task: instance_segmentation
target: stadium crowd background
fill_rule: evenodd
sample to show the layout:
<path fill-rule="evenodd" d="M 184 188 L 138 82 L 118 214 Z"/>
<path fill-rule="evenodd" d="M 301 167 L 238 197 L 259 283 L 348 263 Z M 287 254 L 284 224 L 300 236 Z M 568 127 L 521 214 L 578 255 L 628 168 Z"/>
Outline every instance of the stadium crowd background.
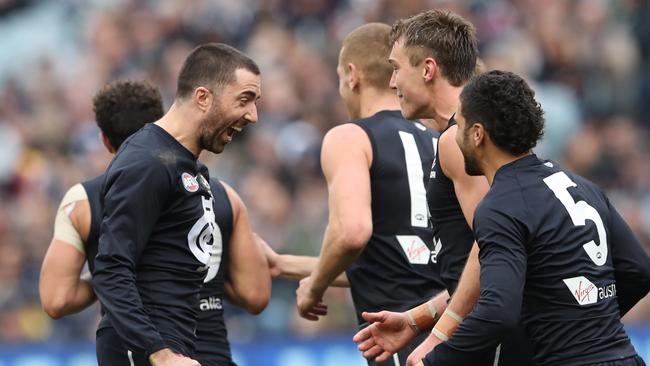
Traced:
<path fill-rule="evenodd" d="M 168 108 L 174 98 L 176 74 L 184 57 L 197 44 L 210 41 L 226 42 L 244 50 L 261 65 L 263 80 L 259 124 L 246 129 L 221 156 L 203 156 L 214 174 L 236 187 L 249 208 L 255 230 L 280 252 L 317 255 L 327 216 L 327 192 L 319 167 L 319 148 L 325 132 L 334 125 L 348 120 L 338 96 L 335 68 L 341 40 L 350 31 L 366 21 L 392 22 L 430 7 L 447 7 L 470 19 L 478 29 L 482 57 L 489 68 L 504 68 L 526 76 L 534 85 L 546 114 L 546 135 L 537 155 L 553 158 L 603 186 L 643 243 L 650 251 L 650 138 L 650 0 L 546 0 L 436 1 L 414 0 L 285 0 L 143 1 L 59 0 L 55 1 L 3 0 L 0 9 L 0 343 L 29 342 L 72 342 L 93 340 L 98 307 L 62 320 L 52 321 L 40 309 L 37 286 L 40 265 L 51 238 L 54 212 L 65 190 L 73 184 L 101 173 L 112 157 L 102 148 L 93 119 L 91 97 L 104 83 L 119 78 L 148 79 L 160 88 Z M 226 314 L 232 338 L 243 341 L 259 336 L 309 335 L 352 331 L 356 326 L 347 290 L 331 290 L 326 298 L 331 314 L 315 324 L 299 319 L 295 310 L 295 284 L 275 280 L 271 304 L 262 315 L 253 318 L 230 306 Z M 650 303 L 647 299 L 625 318 L 628 323 L 650 322 Z"/>

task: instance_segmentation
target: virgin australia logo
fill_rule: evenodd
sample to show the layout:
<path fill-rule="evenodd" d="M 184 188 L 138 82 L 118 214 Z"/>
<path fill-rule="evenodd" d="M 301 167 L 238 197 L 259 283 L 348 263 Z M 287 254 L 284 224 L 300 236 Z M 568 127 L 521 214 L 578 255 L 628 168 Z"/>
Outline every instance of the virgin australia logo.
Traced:
<path fill-rule="evenodd" d="M 584 305 L 593 304 L 598 300 L 598 288 L 591 282 L 583 276 L 581 276 L 572 278 L 562 279 L 571 292 L 574 297 L 580 305 Z"/>

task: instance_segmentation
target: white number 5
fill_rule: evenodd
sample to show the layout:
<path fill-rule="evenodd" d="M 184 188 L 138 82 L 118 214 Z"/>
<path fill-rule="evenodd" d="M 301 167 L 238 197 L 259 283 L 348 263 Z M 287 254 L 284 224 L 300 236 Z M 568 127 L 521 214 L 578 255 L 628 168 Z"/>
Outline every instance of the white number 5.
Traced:
<path fill-rule="evenodd" d="M 584 201 L 575 202 L 569 193 L 567 188 L 578 186 L 563 172 L 558 172 L 544 179 L 546 184 L 565 207 L 572 221 L 575 226 L 584 226 L 587 220 L 593 221 L 597 230 L 599 241 L 598 245 L 592 240 L 583 244 L 583 248 L 594 263 L 598 266 L 604 265 L 606 261 L 608 252 L 606 231 L 602 220 L 596 209 Z"/>

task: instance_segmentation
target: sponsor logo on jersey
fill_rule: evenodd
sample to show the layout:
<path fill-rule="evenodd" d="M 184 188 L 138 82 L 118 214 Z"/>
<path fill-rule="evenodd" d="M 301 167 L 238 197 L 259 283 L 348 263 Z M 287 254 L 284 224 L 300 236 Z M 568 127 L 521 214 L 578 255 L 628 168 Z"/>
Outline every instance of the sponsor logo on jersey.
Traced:
<path fill-rule="evenodd" d="M 194 192 L 198 191 L 199 187 L 196 177 L 192 176 L 190 173 L 184 172 L 181 177 L 182 177 L 182 182 L 185 189 L 189 192 Z"/>
<path fill-rule="evenodd" d="M 215 296 L 211 296 L 209 297 L 200 299 L 200 310 L 203 311 L 218 310 L 222 310 L 223 308 L 222 302 L 221 298 Z"/>
<path fill-rule="evenodd" d="M 596 286 L 593 283 L 583 276 L 573 277 L 574 278 L 562 279 L 576 300 L 580 305 L 588 305 L 596 303 L 597 301 L 616 296 L 616 284 L 614 283 L 601 287 Z"/>
<path fill-rule="evenodd" d="M 431 259 L 432 263 L 437 263 L 437 257 L 442 247 L 442 244 L 440 239 L 438 238 L 439 239 L 434 238 L 434 248 L 431 252 Z"/>
<path fill-rule="evenodd" d="M 429 249 L 421 238 L 417 236 L 413 235 L 406 235 L 400 236 L 396 236 L 398 241 L 405 253 L 407 258 L 411 264 L 427 264 L 429 260 L 430 253 Z"/>

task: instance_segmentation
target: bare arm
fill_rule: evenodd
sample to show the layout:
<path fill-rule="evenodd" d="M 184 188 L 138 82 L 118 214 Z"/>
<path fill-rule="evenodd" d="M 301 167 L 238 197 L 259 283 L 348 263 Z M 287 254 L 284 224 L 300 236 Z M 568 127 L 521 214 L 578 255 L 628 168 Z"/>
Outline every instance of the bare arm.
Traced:
<path fill-rule="evenodd" d="M 329 200 L 329 221 L 325 234 L 320 256 L 307 287 L 298 289 L 298 307 L 303 317 L 313 305 L 320 301 L 325 290 L 343 271 L 347 269 L 364 249 L 372 233 L 371 197 L 369 168 L 371 163 L 372 149 L 366 133 L 357 125 L 345 124 L 332 129 L 326 136 L 323 142 L 321 158 L 323 171 L 328 184 Z"/>
<path fill-rule="evenodd" d="M 389 312 L 363 313 L 364 320 L 375 323 L 356 334 L 353 339 L 359 343 L 359 348 L 367 358 L 375 357 L 378 362 L 386 360 L 416 336 L 416 332 L 428 330 L 435 325 L 436 334 L 451 335 L 459 325 L 458 319 L 470 313 L 479 297 L 480 287 L 480 268 L 478 260 L 478 246 L 474 243 L 464 270 L 451 302 L 447 304 L 448 295 L 446 291 L 434 297 L 429 303 L 434 306 L 436 315 L 440 319 L 435 319 L 430 306 L 426 303 L 402 313 Z M 466 220 L 471 225 L 476 207 L 489 188 L 485 177 L 471 177 L 466 174 L 462 154 L 455 141 L 456 126 L 452 128 L 439 139 L 439 160 L 444 173 L 454 182 L 455 191 Z M 439 336 L 431 335 L 413 352 L 408 364 L 413 366 L 419 360 L 440 341 Z"/>
<path fill-rule="evenodd" d="M 299 281 L 306 277 L 310 276 L 318 262 L 318 257 L 293 255 L 287 254 L 277 254 L 264 239 L 255 234 L 256 240 L 263 249 L 265 253 L 268 262 L 272 277 L 281 277 L 290 280 Z M 349 287 L 349 283 L 345 273 L 341 273 L 334 281 L 331 285 L 335 287 Z"/>
<path fill-rule="evenodd" d="M 90 228 L 90 209 L 82 187 L 78 185 L 69 190 L 64 197 L 55 220 L 55 232 L 43 262 L 40 275 L 39 286 L 39 293 L 43 309 L 51 318 L 58 319 L 66 315 L 81 311 L 92 304 L 96 298 L 91 286 L 89 274 L 80 275 L 86 261 L 83 244 L 87 239 Z"/>
<path fill-rule="evenodd" d="M 246 207 L 237 193 L 227 184 L 223 183 L 233 208 L 233 232 L 230 240 L 229 251 L 228 280 L 225 287 L 226 294 L 232 302 L 244 308 L 251 313 L 256 314 L 260 313 L 267 305 L 271 294 L 271 284 L 269 268 L 262 248 L 257 244 L 250 224 Z"/>
<path fill-rule="evenodd" d="M 484 176 L 470 176 L 465 172 L 463 155 L 455 140 L 455 136 L 458 126 L 453 126 L 441 137 L 440 142 L 441 158 L 440 163 L 444 173 L 453 181 L 456 195 L 466 220 L 471 228 L 476 208 L 489 189 L 488 182 Z M 479 297 L 480 291 L 480 267 L 478 259 L 478 245 L 474 243 L 456 290 L 448 306 L 456 314 L 463 317 L 471 312 Z M 443 317 L 436 327 L 450 336 L 458 325 L 457 321 L 450 317 Z"/>

